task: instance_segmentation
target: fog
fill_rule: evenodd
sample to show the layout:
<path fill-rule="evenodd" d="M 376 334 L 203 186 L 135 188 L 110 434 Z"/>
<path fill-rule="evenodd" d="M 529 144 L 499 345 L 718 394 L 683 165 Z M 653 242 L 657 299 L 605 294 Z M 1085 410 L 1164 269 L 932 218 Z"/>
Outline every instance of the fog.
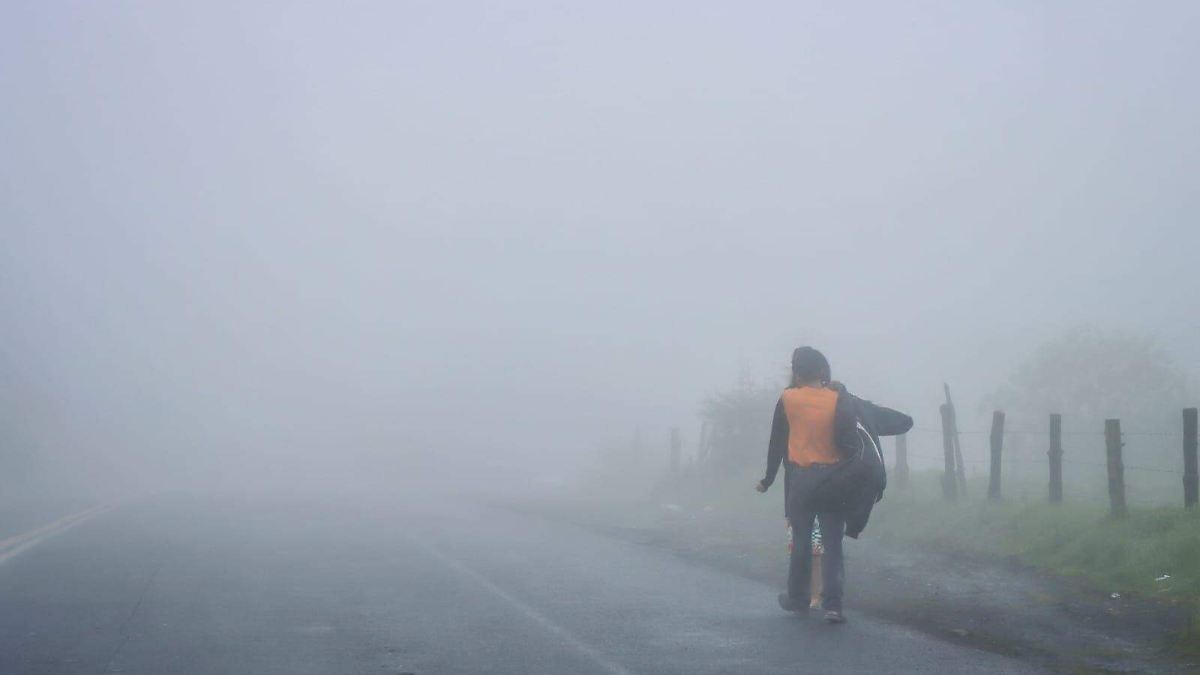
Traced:
<path fill-rule="evenodd" d="M 810 343 L 830 355 L 835 376 L 861 394 L 911 412 L 920 426 L 935 426 L 944 381 L 970 415 L 1035 346 L 1078 324 L 1150 335 L 1189 374 L 1200 365 L 1198 285 L 1200 7 L 1193 3 L 879 3 L 848 7 L 819 3 L 514 4 L 452 3 L 9 3 L 0 8 L 0 439 L 6 484 L 133 489 L 186 484 L 455 480 L 501 476 L 512 487 L 561 484 L 591 466 L 601 445 L 641 431 L 661 448 L 672 425 L 695 447 L 701 400 L 740 378 L 780 382 L 793 347 Z"/>

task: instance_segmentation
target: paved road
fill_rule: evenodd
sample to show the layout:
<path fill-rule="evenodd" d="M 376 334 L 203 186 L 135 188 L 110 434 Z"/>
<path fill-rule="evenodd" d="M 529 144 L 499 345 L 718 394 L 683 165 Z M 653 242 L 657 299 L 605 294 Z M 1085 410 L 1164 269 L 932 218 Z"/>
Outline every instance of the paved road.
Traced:
<path fill-rule="evenodd" d="M 689 563 L 664 553 L 540 519 L 456 504 L 406 506 L 375 500 L 160 497 L 121 506 L 73 526 L 0 563 L 0 673 L 212 673 L 216 674 L 465 673 L 734 673 L 1034 672 L 1028 665 L 938 641 L 904 628 L 852 615 L 852 623 L 837 628 L 782 613 L 774 604 L 774 588 Z"/>

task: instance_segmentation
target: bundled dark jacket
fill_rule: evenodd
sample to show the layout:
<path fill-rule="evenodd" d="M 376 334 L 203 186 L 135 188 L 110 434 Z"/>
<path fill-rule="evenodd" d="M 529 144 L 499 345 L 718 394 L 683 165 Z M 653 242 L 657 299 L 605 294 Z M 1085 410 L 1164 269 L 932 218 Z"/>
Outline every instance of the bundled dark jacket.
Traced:
<path fill-rule="evenodd" d="M 803 468 L 788 462 L 785 472 L 785 515 L 790 518 L 795 513 L 811 510 L 810 497 L 817 488 L 828 494 L 830 485 L 837 485 L 838 505 L 828 509 L 846 513 L 846 535 L 856 539 L 866 525 L 875 503 L 881 499 L 886 485 L 886 467 L 880 449 L 879 436 L 905 434 L 913 425 L 912 419 L 907 415 L 854 396 L 839 385 L 834 385 L 839 394 L 834 417 L 834 439 L 843 461 L 833 465 L 815 465 Z M 781 402 L 776 408 L 769 447 L 767 473 L 762 483 L 769 486 L 773 482 L 779 465 L 786 455 L 789 432 L 788 421 Z M 857 454 L 861 459 L 851 460 Z"/>

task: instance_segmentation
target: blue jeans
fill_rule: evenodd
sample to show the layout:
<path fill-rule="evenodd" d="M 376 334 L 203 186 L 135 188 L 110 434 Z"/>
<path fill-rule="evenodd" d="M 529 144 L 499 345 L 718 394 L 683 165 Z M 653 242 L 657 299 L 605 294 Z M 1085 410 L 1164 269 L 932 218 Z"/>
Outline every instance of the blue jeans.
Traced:
<path fill-rule="evenodd" d="M 788 581 L 788 594 L 795 605 L 807 607 L 810 601 L 810 583 L 812 571 L 812 532 L 815 518 L 819 518 L 822 542 L 824 550 L 821 567 L 823 588 L 822 597 L 823 609 L 841 611 L 844 585 L 843 539 L 845 530 L 845 513 L 824 513 L 818 514 L 802 512 L 793 515 L 791 519 L 794 546 L 790 558 Z"/>

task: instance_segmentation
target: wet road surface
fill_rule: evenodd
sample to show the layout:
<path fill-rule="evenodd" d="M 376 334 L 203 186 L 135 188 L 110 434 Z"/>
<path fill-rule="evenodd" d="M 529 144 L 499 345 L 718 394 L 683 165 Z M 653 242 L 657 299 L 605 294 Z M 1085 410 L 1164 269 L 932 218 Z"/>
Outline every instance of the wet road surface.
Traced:
<path fill-rule="evenodd" d="M 0 673 L 434 674 L 445 673 L 1037 673 L 1031 665 L 939 641 L 906 628 L 853 614 L 847 626 L 826 626 L 816 617 L 793 617 L 776 608 L 774 587 L 694 564 L 662 552 L 538 518 L 454 501 L 405 503 L 401 500 L 173 496 L 141 500 L 96 513 L 0 562 Z"/>

